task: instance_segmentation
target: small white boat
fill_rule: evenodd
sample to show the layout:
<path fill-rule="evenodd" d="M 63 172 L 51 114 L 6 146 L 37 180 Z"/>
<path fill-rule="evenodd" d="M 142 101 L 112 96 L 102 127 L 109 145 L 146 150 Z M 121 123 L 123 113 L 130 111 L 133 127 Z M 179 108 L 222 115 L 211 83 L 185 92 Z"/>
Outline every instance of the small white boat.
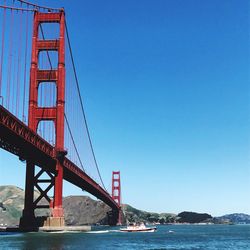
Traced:
<path fill-rule="evenodd" d="M 141 224 L 131 224 L 129 225 L 125 228 L 120 228 L 120 231 L 123 232 L 155 232 L 157 229 L 157 227 L 146 227 L 144 223 L 139 223 Z"/>

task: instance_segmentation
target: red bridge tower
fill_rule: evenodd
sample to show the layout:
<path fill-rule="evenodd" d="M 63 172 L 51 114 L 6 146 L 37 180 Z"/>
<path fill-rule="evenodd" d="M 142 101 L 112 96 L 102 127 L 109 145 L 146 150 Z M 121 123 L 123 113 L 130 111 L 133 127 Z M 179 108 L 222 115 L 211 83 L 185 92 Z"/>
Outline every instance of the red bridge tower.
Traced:
<path fill-rule="evenodd" d="M 112 174 L 112 198 L 116 201 L 120 208 L 119 210 L 118 223 L 119 224 L 121 225 L 122 223 L 122 217 L 121 200 L 121 186 L 120 175 L 120 171 L 113 171 Z"/>
<path fill-rule="evenodd" d="M 35 165 L 31 160 L 27 160 L 25 194 L 25 201 L 23 213 L 23 216 L 20 221 L 20 226 L 24 229 L 29 229 L 38 225 L 34 215 L 34 210 L 37 208 L 51 207 L 51 217 L 48 218 L 46 222 L 48 226 L 64 226 L 64 215 L 62 205 L 63 166 L 62 164 L 62 160 L 66 153 L 64 149 L 64 115 L 65 93 L 65 14 L 62 9 L 59 13 L 41 13 L 36 11 L 34 14 L 32 43 L 32 53 L 30 75 L 29 106 L 29 110 L 28 125 L 32 130 L 36 132 L 40 121 L 53 121 L 55 128 L 55 174 L 46 171 L 46 166 L 38 166 L 42 168 L 38 174 L 35 174 Z M 50 82 L 55 84 L 57 89 L 56 104 L 54 107 L 42 107 L 38 106 L 38 87 L 43 82 Z M 58 51 L 58 65 L 57 69 L 39 69 L 38 63 L 39 53 L 43 51 Z M 60 31 L 58 39 L 52 40 L 43 40 L 39 39 L 39 26 L 43 23 L 58 23 Z M 54 187 L 54 199 L 50 200 L 47 192 Z M 34 187 L 36 187 L 40 193 L 38 199 L 34 200 Z M 44 198 L 48 201 L 48 205 L 39 205 L 39 201 Z M 44 191 L 39 184 L 47 182 L 48 186 Z M 41 179 L 41 177 L 45 172 L 50 179 Z"/>

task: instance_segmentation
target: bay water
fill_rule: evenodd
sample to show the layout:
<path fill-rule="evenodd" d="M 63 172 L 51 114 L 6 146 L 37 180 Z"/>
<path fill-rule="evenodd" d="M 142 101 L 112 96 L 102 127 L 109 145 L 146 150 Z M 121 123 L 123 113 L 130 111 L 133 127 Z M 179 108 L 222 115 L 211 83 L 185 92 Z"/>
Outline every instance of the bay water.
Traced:
<path fill-rule="evenodd" d="M 159 225 L 157 232 L 131 233 L 120 232 L 118 227 L 105 227 L 105 226 L 93 228 L 93 231 L 84 233 L 83 232 L 43 233 L 0 233 L 0 249 L 21 249 L 25 250 L 42 249 L 97 249 L 141 249 L 139 250 L 145 249 L 150 250 L 157 249 L 161 250 L 165 249 L 172 250 L 194 250 L 198 249 L 219 250 L 250 250 L 250 225 Z"/>

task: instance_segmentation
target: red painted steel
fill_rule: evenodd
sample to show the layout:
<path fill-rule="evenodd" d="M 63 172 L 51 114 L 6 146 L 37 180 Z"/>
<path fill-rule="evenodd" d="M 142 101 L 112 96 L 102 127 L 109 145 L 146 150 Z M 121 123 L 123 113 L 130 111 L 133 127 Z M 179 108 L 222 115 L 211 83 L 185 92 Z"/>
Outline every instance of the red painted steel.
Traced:
<path fill-rule="evenodd" d="M 51 50 L 52 51 L 57 51 L 59 48 L 59 44 L 58 40 L 39 40 L 41 41 L 37 41 L 37 49 L 40 51 L 45 51 L 43 50 L 47 51 Z"/>
<path fill-rule="evenodd" d="M 119 207 L 121 204 L 121 188 L 120 175 L 120 171 L 113 171 L 112 174 L 112 197 L 117 203 Z"/>
<path fill-rule="evenodd" d="M 2 147 L 8 151 L 19 156 L 19 157 L 24 159 L 31 158 L 35 161 L 36 165 L 40 166 L 43 164 L 47 165 L 47 163 L 52 164 L 56 161 L 53 159 L 55 155 L 55 150 L 52 145 L 51 145 L 46 141 L 42 138 L 35 132 L 28 127 L 21 121 L 2 106 L 0 104 L 0 139 L 2 142 Z"/>
<path fill-rule="evenodd" d="M 59 13 L 46 13 L 34 12 L 32 45 L 32 54 L 30 76 L 30 89 L 28 123 L 29 128 L 36 132 L 39 122 L 45 120 L 53 121 L 55 128 L 55 139 L 56 137 L 55 148 L 58 156 L 63 156 L 67 153 L 64 149 L 64 115 L 65 93 L 65 15 L 63 10 Z M 53 182 L 54 188 L 54 194 L 52 214 L 53 217 L 63 217 L 62 198 L 63 172 L 63 166 L 61 161 L 57 158 L 56 163 L 56 174 Z M 50 108 L 46 107 L 38 107 L 38 87 L 41 82 L 50 82 L 54 81 L 57 86 L 57 97 L 56 106 Z M 58 68 L 53 70 L 39 70 L 38 63 L 39 53 L 42 51 L 48 51 L 51 50 L 58 51 Z M 59 38 L 55 40 L 39 40 L 39 25 L 42 23 L 59 23 L 60 31 Z M 29 179 L 34 178 L 34 164 L 27 162 L 26 189 L 34 189 L 35 183 Z M 27 190 L 25 198 L 25 206 L 24 210 L 30 210 L 31 205 L 29 204 L 33 202 L 33 195 L 32 198 Z"/>
<path fill-rule="evenodd" d="M 121 184 L 120 175 L 120 171 L 113 171 L 112 174 L 112 197 L 114 201 L 118 204 L 119 210 L 118 220 L 118 224 L 122 224 L 122 219 L 121 202 Z"/>
<path fill-rule="evenodd" d="M 46 82 L 44 81 L 51 82 L 56 82 L 58 79 L 57 74 L 57 70 L 37 70 L 36 74 L 37 72 L 36 78 L 37 76 L 37 80 L 40 84 L 40 82 Z"/>
<path fill-rule="evenodd" d="M 36 21 L 42 23 L 53 23 L 57 22 L 59 23 L 61 21 L 62 15 L 61 16 L 62 12 L 64 16 L 64 11 L 63 9 L 58 13 L 48 13 L 36 12 L 40 14 L 37 17 Z"/>

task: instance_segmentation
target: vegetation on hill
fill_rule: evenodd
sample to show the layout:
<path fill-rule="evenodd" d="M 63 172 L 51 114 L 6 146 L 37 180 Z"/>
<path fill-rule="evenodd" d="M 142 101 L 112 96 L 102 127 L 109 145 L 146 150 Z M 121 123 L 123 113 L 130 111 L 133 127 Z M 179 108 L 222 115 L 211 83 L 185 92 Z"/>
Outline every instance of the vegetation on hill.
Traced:
<path fill-rule="evenodd" d="M 230 223 L 241 224 L 250 224 L 250 215 L 245 214 L 241 213 L 233 213 L 235 214 L 230 214 L 219 217 L 217 217 L 214 219 L 221 221 L 225 223 L 229 223 L 232 222 Z"/>
<path fill-rule="evenodd" d="M 107 212 L 111 210 L 109 206 L 108 206 L 104 203 L 103 202 L 94 200 L 87 196 L 68 196 L 63 199 L 63 203 L 65 218 L 65 222 L 67 225 L 71 225 L 102 224 L 108 224 L 108 219 Z"/>
<path fill-rule="evenodd" d="M 179 219 L 178 217 L 178 222 L 183 223 L 198 223 L 205 222 L 210 219 L 212 219 L 212 216 L 208 214 L 204 213 L 187 212 L 185 211 L 186 212 L 179 213 L 178 215 Z"/>
<path fill-rule="evenodd" d="M 125 218 L 126 221 L 129 222 L 141 222 L 156 223 L 160 223 L 162 224 L 167 223 L 171 223 L 175 222 L 176 218 L 176 216 L 175 214 L 167 213 L 158 213 L 148 212 L 136 209 L 129 205 L 125 205 L 127 204 L 123 205 L 123 211 Z"/>
<path fill-rule="evenodd" d="M 0 186 L 0 225 L 4 225 L 6 224 L 10 225 L 14 225 L 18 224 L 20 216 L 21 216 L 23 203 L 24 199 L 24 195 L 23 190 L 14 186 Z"/>
<path fill-rule="evenodd" d="M 19 220 L 22 214 L 22 212 L 24 204 L 24 190 L 15 186 L 7 185 L 9 186 L 0 186 L 0 225 L 2 226 L 6 224 L 10 226 L 14 226 L 19 224 Z M 36 211 L 36 216 L 47 216 L 49 212 L 47 209 L 41 209 L 38 211 Z M 33 197 L 38 198 L 39 194 L 36 190 Z"/>

